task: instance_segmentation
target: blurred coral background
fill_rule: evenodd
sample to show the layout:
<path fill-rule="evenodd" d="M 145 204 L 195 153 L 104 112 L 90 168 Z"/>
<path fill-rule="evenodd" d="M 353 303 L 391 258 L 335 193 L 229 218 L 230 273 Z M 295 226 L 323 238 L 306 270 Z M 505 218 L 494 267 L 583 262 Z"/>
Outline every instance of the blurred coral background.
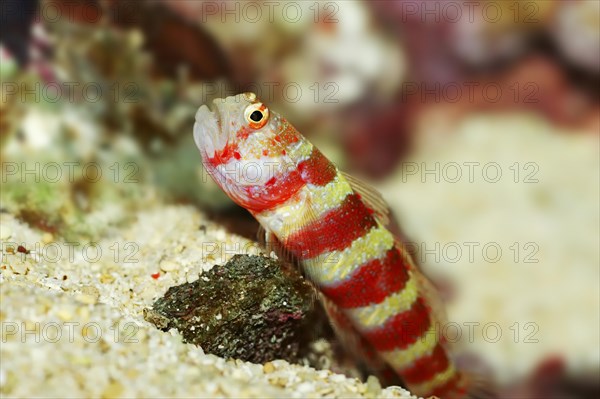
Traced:
<path fill-rule="evenodd" d="M 144 2 L 110 0 L 56 1 L 2 1 L 0 134 L 2 162 L 96 162 L 108 169 L 115 161 L 147 185 L 131 187 L 104 182 L 94 186 L 82 179 L 48 187 L 41 183 L 21 185 L 21 173 L 3 169 L 2 209 L 33 225 L 59 235 L 96 237 L 129 220 L 137 207 L 152 201 L 195 204 L 235 232 L 252 238 L 257 224 L 242 210 L 236 208 L 204 174 L 191 136 L 195 109 L 214 98 L 250 90 L 284 116 L 340 167 L 368 181 L 381 190 L 394 212 L 397 231 L 410 246 L 417 262 L 444 294 L 449 319 L 463 327 L 455 346 L 465 367 L 482 372 L 497 382 L 502 397 L 597 397 L 600 393 L 600 267 L 599 164 L 600 1 L 337 1 L 259 2 L 165 0 Z M 496 163 L 504 177 L 492 184 L 475 168 L 475 180 L 448 178 L 444 165 L 469 162 Z M 488 262 L 477 248 L 474 262 L 466 258 L 465 242 L 496 243 L 504 250 L 499 262 Z M 450 256 L 428 256 L 428 249 L 457 242 L 464 252 L 457 262 Z M 482 337 L 481 326 L 497 322 L 504 336 L 498 343 Z M 515 258 L 514 243 L 524 252 L 533 245 L 532 264 Z M 470 338 L 465 327 L 471 322 L 481 323 Z M 523 339 L 534 330 L 534 340 Z"/>

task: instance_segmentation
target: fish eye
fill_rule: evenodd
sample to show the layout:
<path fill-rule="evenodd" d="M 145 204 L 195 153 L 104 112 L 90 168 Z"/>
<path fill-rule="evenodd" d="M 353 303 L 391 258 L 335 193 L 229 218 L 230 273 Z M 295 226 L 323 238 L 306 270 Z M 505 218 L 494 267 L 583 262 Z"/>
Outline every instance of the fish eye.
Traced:
<path fill-rule="evenodd" d="M 248 123 L 252 128 L 257 129 L 262 128 L 266 123 L 268 119 L 269 115 L 268 108 L 261 103 L 255 103 L 248 106 L 245 111 L 245 118 Z"/>
<path fill-rule="evenodd" d="M 263 116 L 262 112 L 257 110 L 255 112 L 254 110 L 250 116 L 250 119 L 256 122 L 260 122 L 262 120 Z"/>

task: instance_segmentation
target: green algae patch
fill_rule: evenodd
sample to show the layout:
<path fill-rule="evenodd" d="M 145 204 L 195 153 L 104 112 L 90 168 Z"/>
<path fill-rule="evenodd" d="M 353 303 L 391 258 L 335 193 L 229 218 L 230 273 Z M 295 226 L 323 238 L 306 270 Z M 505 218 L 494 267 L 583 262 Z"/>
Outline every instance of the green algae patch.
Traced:
<path fill-rule="evenodd" d="M 164 296 L 156 301 L 145 313 L 145 318 L 162 330 L 176 328 L 187 342 L 201 346 L 205 352 L 226 358 L 236 358 L 261 364 L 274 359 L 283 359 L 294 362 L 299 360 L 309 349 L 309 344 L 315 339 L 319 329 L 315 327 L 316 314 L 314 304 L 315 295 L 312 287 L 295 269 L 286 266 L 273 259 L 261 256 L 237 255 L 224 265 L 216 265 L 208 272 L 202 274 L 198 280 L 170 288 Z"/>

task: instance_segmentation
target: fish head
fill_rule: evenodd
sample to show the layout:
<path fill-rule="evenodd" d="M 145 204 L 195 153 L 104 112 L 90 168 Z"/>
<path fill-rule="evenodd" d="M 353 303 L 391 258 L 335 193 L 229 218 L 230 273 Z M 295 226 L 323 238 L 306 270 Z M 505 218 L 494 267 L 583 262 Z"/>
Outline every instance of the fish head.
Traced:
<path fill-rule="evenodd" d="M 263 187 L 267 186 L 297 164 L 297 159 L 289 153 L 290 141 L 282 140 L 282 137 L 294 137 L 294 143 L 300 140 L 300 135 L 278 114 L 270 109 L 260 101 L 254 93 L 244 93 L 222 99 L 215 99 L 210 106 L 202 105 L 196 113 L 194 129 L 194 139 L 201 154 L 204 167 L 222 189 L 236 202 L 246 207 L 252 196 L 259 197 Z"/>

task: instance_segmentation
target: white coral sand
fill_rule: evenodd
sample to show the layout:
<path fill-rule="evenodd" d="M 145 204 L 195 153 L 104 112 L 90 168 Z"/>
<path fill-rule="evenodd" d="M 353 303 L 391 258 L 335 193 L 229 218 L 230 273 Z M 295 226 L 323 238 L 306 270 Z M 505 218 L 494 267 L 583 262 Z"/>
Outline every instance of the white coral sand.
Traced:
<path fill-rule="evenodd" d="M 367 383 L 325 370 L 318 370 L 277 360 L 264 365 L 225 359 L 204 353 L 201 348 L 184 343 L 174 329 L 167 333 L 158 330 L 143 319 L 143 310 L 171 286 L 196 279 L 199 273 L 217 263 L 224 263 L 236 252 L 256 253 L 258 249 L 254 243 L 227 233 L 222 228 L 206 221 L 203 215 L 190 206 L 159 206 L 138 214 L 138 222 L 109 239 L 102 240 L 97 247 L 54 242 L 54 237 L 31 228 L 8 214 L 0 214 L 3 257 L 0 272 L 1 305 L 0 392 L 3 397 L 279 397 L 358 397 L 415 398 L 405 390 L 395 387 L 382 389 L 376 379 L 370 378 Z M 18 244 L 26 250 L 38 250 L 26 255 L 18 251 Z M 98 247 L 103 255 L 96 260 Z"/>

